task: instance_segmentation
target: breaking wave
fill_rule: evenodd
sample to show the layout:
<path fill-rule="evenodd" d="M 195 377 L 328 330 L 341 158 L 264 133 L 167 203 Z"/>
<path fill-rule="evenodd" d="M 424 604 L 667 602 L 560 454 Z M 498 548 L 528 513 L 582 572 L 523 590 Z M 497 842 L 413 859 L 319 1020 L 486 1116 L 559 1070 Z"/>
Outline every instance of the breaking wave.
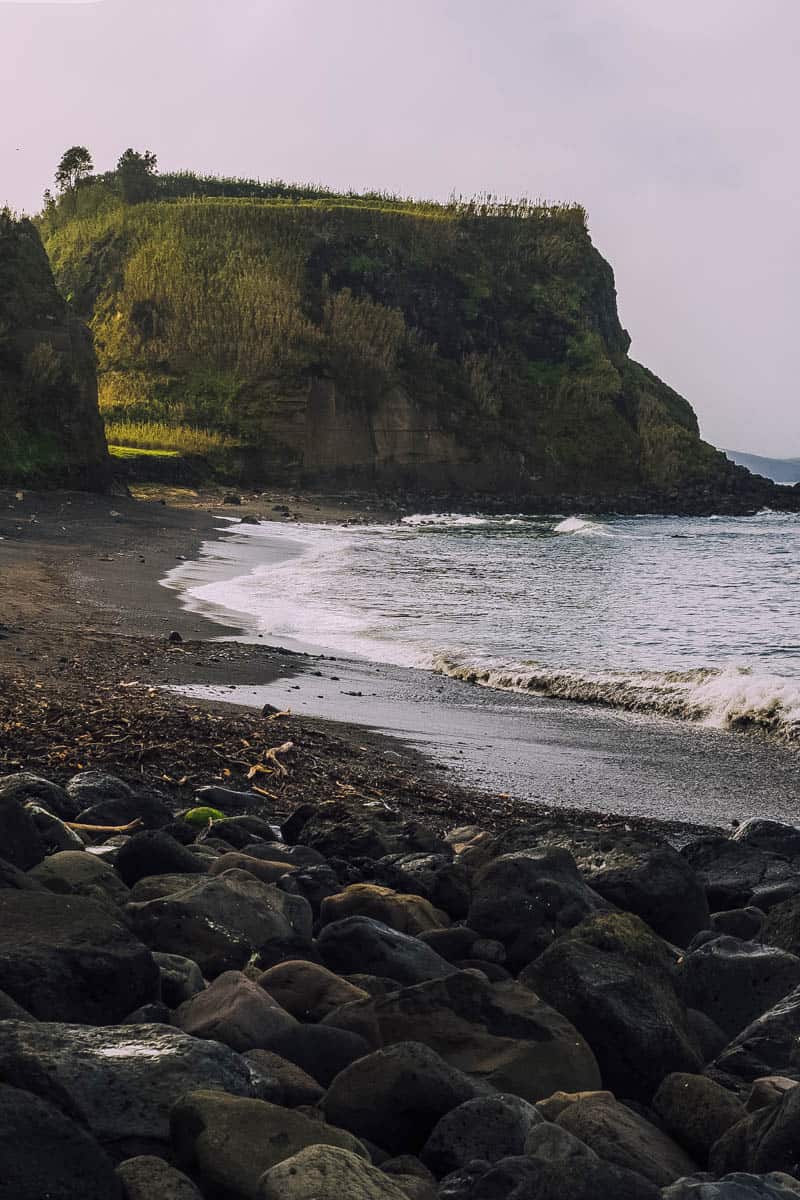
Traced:
<path fill-rule="evenodd" d="M 690 721 L 730 731 L 757 732 L 800 746 L 800 683 L 779 676 L 755 674 L 748 668 L 706 668 L 672 672 L 646 671 L 625 672 L 605 671 L 590 673 L 574 670 L 551 669 L 528 664 L 495 667 L 461 663 L 444 655 L 437 655 L 434 662 L 434 670 L 441 674 L 491 689 L 520 692 Z"/>

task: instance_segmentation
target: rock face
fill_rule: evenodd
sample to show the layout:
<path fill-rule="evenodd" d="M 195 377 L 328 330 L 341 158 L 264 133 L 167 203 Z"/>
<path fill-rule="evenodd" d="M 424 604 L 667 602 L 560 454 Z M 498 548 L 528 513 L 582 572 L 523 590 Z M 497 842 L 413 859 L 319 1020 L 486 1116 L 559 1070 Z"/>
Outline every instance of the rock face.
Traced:
<path fill-rule="evenodd" d="M 0 1072 L 3 1078 L 16 1086 L 24 1085 L 70 1113 L 90 1130 L 99 1141 L 111 1145 L 167 1142 L 169 1135 L 169 1111 L 185 1092 L 199 1088 L 218 1088 L 238 1096 L 252 1096 L 258 1093 L 258 1076 L 243 1059 L 221 1044 L 195 1039 L 163 1025 L 130 1025 L 101 1028 L 56 1024 L 30 1024 L 14 1021 L 0 1022 Z"/>
<path fill-rule="evenodd" d="M 83 1200 L 123 1200 L 123 1191 L 111 1161 L 82 1125 L 68 1118 L 54 1105 L 29 1092 L 3 1083 L 0 1087 L 0 1200 L 74 1200 L 77 1185 Z"/>
<path fill-rule="evenodd" d="M 17 483 L 105 490 L 111 475 L 103 428 L 98 408 L 95 358 L 88 330 L 73 316 L 56 289 L 48 261 L 35 227 L 27 220 L 16 221 L 6 212 L 0 211 L 0 484 Z"/>
<path fill-rule="evenodd" d="M 627 356 L 630 339 L 618 320 L 613 272 L 591 243 L 583 210 L 576 207 L 500 209 L 393 205 L 349 197 L 346 203 L 296 205 L 249 198 L 233 206 L 199 203 L 163 205 L 153 226 L 136 207 L 109 207 L 101 236 L 64 207 L 46 221 L 47 245 L 64 291 L 73 291 L 81 315 L 92 322 L 100 354 L 101 390 L 123 415 L 129 372 L 136 372 L 138 403 L 174 401 L 184 418 L 230 426 L 240 447 L 235 464 L 251 478 L 276 477 L 528 497 L 635 494 L 639 512 L 651 493 L 674 505 L 739 503 L 743 494 L 781 502 L 780 489 L 749 475 L 700 440 L 696 416 L 685 399 Z M 247 301 L 239 304 L 231 273 L 235 259 L 247 273 Z M 199 373 L 214 384 L 199 408 L 193 381 Z M 263 321 L 254 337 L 250 313 L 282 313 L 280 322 Z M 202 330 L 188 323 L 189 297 L 205 316 Z M 217 256 L 223 221 L 232 256 Z"/>
<path fill-rule="evenodd" d="M 376 1046 L 411 1040 L 421 1041 L 442 1056 L 449 1064 L 492 1087 L 535 1103 L 559 1090 L 573 1092 L 600 1087 L 600 1073 L 592 1051 L 573 1025 L 518 982 L 492 986 L 473 972 L 458 972 L 443 980 L 430 982 L 345 1006 L 326 1017 L 326 1021 L 362 1034 Z"/>
<path fill-rule="evenodd" d="M 301 1151 L 270 1169 L 261 1179 L 258 1190 L 259 1200 L 336 1200 L 408 1200 L 408 1196 L 392 1179 L 351 1152 L 331 1146 L 315 1145 Z"/>
<path fill-rule="evenodd" d="M 665 1075 L 678 1071 L 696 1073 L 701 1067 L 699 1051 L 689 1027 L 686 1010 L 676 991 L 668 948 L 639 919 L 626 913 L 592 918 L 558 940 L 519 977 L 574 1023 L 597 1055 L 604 1083 L 619 1096 L 648 1102 Z"/>
<path fill-rule="evenodd" d="M 159 970 L 148 949 L 124 924 L 93 900 L 80 896 L 10 890 L 0 891 L 0 987 L 34 1016 L 43 1021 L 83 1022 L 94 1025 L 119 1020 L 138 1006 L 158 998 Z"/>
<path fill-rule="evenodd" d="M 366 1160 L 368 1155 L 361 1143 L 344 1129 L 332 1127 L 298 1112 L 291 1111 L 265 1101 L 243 1099 L 213 1091 L 193 1091 L 184 1096 L 173 1108 L 170 1119 L 172 1141 L 179 1163 L 192 1171 L 211 1194 L 219 1194 L 239 1200 L 257 1200 L 260 1178 L 273 1167 L 310 1146 L 326 1145 L 338 1147 Z"/>

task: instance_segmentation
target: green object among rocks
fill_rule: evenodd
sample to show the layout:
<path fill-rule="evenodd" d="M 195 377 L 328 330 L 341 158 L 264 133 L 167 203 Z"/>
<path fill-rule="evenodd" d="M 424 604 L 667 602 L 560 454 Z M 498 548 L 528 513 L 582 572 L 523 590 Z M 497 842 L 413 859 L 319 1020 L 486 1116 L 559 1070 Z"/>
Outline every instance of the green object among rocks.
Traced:
<path fill-rule="evenodd" d="M 182 819 L 192 826 L 199 828 L 206 828 L 210 823 L 224 820 L 224 814 L 219 810 L 212 807 L 205 806 L 193 808 L 182 815 Z"/>

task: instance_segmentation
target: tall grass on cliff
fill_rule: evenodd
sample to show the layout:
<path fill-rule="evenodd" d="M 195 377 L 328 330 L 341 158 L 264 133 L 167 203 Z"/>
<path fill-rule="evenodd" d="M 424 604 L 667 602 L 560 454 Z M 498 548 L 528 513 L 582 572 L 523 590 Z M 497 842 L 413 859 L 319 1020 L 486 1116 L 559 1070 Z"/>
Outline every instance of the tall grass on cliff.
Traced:
<path fill-rule="evenodd" d="M 702 474 L 709 461 L 689 405 L 657 380 L 638 375 L 626 355 L 629 341 L 617 318 L 613 274 L 591 243 L 582 206 L 515 202 L 490 195 L 440 204 L 387 195 L 334 194 L 317 187 L 176 175 L 158 177 L 159 200 L 126 207 L 110 182 L 100 179 L 78 190 L 75 214 L 56 203 L 42 216 L 41 227 L 59 285 L 92 326 L 98 358 L 101 406 L 107 423 L 153 423 L 184 431 L 196 430 L 251 447 L 266 447 L 291 434 L 293 415 L 317 380 L 366 413 L 395 391 L 409 395 L 474 456 L 491 446 L 524 465 L 529 476 L 560 480 L 559 487 L 590 487 L 613 473 L 618 488 L 634 484 L 645 474 L 665 486 L 693 469 Z"/>

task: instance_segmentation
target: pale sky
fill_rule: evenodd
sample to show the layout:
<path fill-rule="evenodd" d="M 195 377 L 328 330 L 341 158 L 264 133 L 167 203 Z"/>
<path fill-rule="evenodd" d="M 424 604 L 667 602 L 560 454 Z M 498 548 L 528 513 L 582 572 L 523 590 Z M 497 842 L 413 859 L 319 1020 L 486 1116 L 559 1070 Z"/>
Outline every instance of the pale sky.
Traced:
<path fill-rule="evenodd" d="M 35 212 L 64 149 L 76 142 L 90 147 L 98 170 L 109 169 L 128 145 L 157 152 L 161 168 L 324 183 L 333 187 L 375 188 L 435 198 L 486 191 L 584 203 L 594 242 L 615 268 L 621 317 L 633 339 L 631 353 L 687 397 L 698 412 L 704 437 L 720 446 L 779 456 L 800 456 L 797 385 L 800 161 L 798 151 L 800 4 L 793 0 L 318 0 L 0 0 L 0 204 Z"/>

